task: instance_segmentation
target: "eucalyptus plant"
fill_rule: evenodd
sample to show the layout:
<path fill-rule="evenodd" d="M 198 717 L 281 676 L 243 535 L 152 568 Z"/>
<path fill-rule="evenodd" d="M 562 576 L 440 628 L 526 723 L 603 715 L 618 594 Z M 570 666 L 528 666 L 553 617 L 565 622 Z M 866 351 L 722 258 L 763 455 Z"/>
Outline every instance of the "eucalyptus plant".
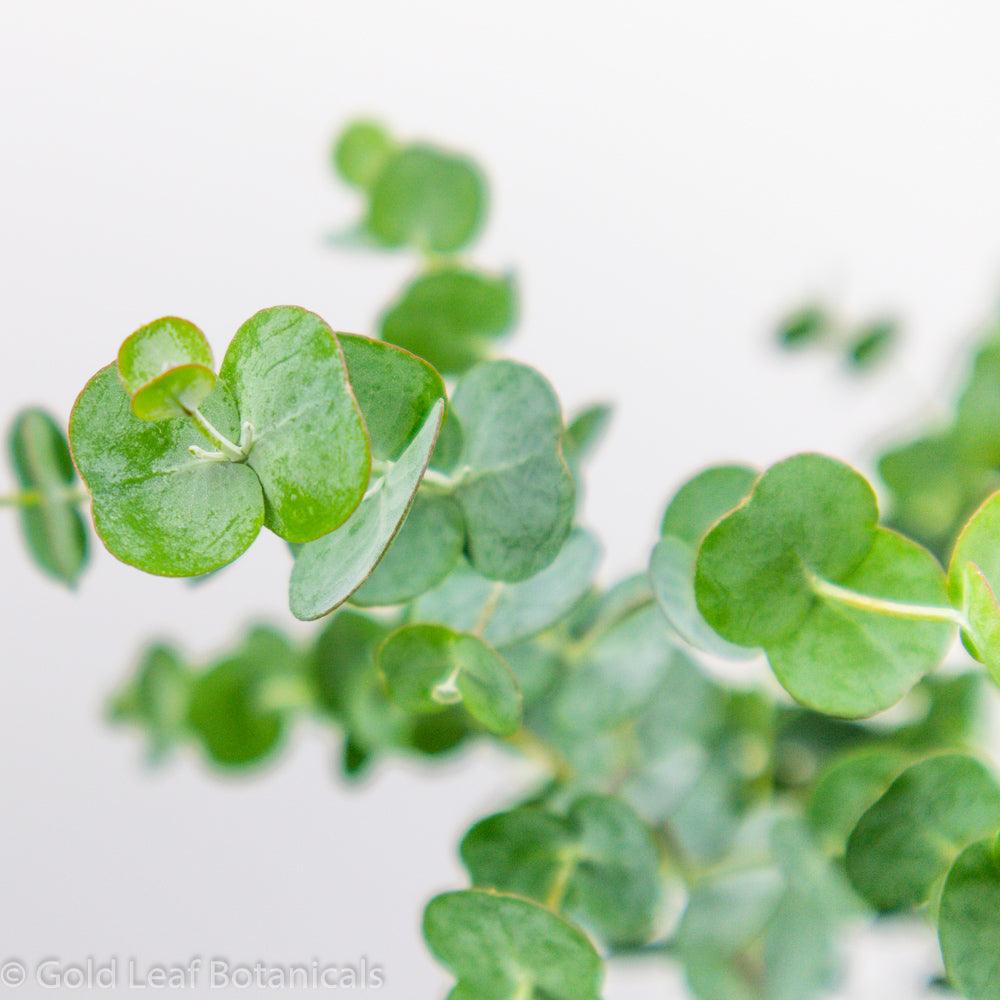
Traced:
<path fill-rule="evenodd" d="M 103 545 L 121 561 L 150 574 L 200 579 L 239 558 L 265 528 L 290 543 L 290 613 L 321 624 L 307 641 L 257 624 L 209 663 L 194 663 L 174 644 L 151 645 L 112 702 L 113 718 L 142 728 L 154 759 L 193 743 L 219 771 L 242 773 L 275 760 L 292 726 L 309 717 L 335 732 L 344 775 L 358 780 L 384 755 L 442 756 L 489 738 L 536 761 L 542 777 L 519 801 L 475 823 L 458 848 L 470 882 L 429 902 L 422 927 L 429 949 L 454 979 L 450 1000 L 599 1000 L 605 963 L 640 954 L 681 966 L 693 996 L 708 1000 L 809 1000 L 838 984 L 843 930 L 873 916 L 916 917 L 937 926 L 946 984 L 971 1000 L 1000 999 L 1000 785 L 983 749 L 985 698 L 1000 676 L 1000 496 L 991 492 L 998 466 L 995 343 L 979 354 L 952 428 L 886 455 L 880 464 L 891 489 L 887 524 L 867 476 L 833 457 L 800 453 L 763 470 L 735 463 L 701 470 L 668 499 L 648 568 L 606 587 L 596 583 L 602 547 L 577 518 L 587 463 L 611 412 L 597 404 L 565 421 L 555 389 L 533 368 L 491 355 L 517 317 L 516 281 L 458 259 L 484 225 L 488 184 L 471 159 L 424 143 L 401 142 L 376 122 L 355 122 L 337 139 L 332 161 L 361 200 L 353 244 L 415 254 L 420 270 L 380 319 L 376 339 L 337 331 L 313 312 L 287 305 L 262 309 L 237 329 L 217 369 L 206 337 L 192 321 L 168 316 L 141 326 L 82 388 L 65 433 L 50 416 L 32 409 L 15 418 L 10 437 L 16 488 L 5 501 L 19 509 L 30 554 L 46 573 L 75 586 L 88 556 L 88 518 Z M 723 684 L 712 664 L 765 659 L 777 684 Z M 958 479 L 943 499 L 925 490 L 921 464 L 942 453 Z M 938 669 L 961 646 L 966 663 Z"/>

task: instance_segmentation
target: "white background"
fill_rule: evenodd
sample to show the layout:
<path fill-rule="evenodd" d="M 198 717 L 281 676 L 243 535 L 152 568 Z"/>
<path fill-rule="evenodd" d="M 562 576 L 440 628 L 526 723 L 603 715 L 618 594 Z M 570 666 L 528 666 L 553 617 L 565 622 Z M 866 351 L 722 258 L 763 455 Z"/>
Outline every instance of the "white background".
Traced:
<path fill-rule="evenodd" d="M 453 2 L 64 2 L 4 0 L 0 8 L 0 419 L 38 401 L 65 418 L 75 393 L 135 326 L 170 311 L 202 325 L 220 354 L 236 325 L 261 306 L 290 301 L 312 307 L 340 329 L 367 331 L 412 268 L 412 260 L 330 250 L 322 235 L 351 222 L 358 206 L 328 171 L 327 142 L 357 112 L 382 115 L 402 137 L 428 136 L 474 153 L 493 176 L 492 222 L 473 256 L 484 265 L 516 268 L 522 280 L 525 319 L 510 352 L 547 372 L 569 407 L 602 397 L 617 404 L 616 424 L 591 472 L 586 515 L 607 541 L 606 577 L 644 565 L 664 497 L 695 467 L 728 457 L 764 463 L 803 447 L 868 462 L 879 442 L 943 404 L 961 346 L 993 307 L 1000 256 L 1000 67 L 995 4 L 903 2 L 487 3 Z M 0 524 L 0 795 L 0 958 L 137 956 L 141 962 L 181 962 L 196 953 L 253 961 L 352 961 L 365 954 L 386 967 L 391 1000 L 443 996 L 445 982 L 418 940 L 419 912 L 431 893 L 464 884 L 454 850 L 465 824 L 510 800 L 526 775 L 488 751 L 439 769 L 387 764 L 363 788 L 345 789 L 334 776 L 334 743 L 307 726 L 274 769 L 252 780 L 218 779 L 194 756 L 147 774 L 137 740 L 102 723 L 102 701 L 150 635 L 182 636 L 192 657 L 209 655 L 254 617 L 286 624 L 287 553 L 274 537 L 262 538 L 239 564 L 202 589 L 143 576 L 99 552 L 78 594 L 69 595 L 32 571 L 9 515 Z M 857 382 L 826 358 L 779 358 L 767 340 L 776 313 L 814 291 L 858 318 L 887 307 L 904 317 L 907 344 L 890 372 Z M 904 936 L 859 948 L 849 996 L 903 998 L 934 958 L 930 943 Z M 608 1000 L 671 995 L 671 974 L 644 968 L 612 972 Z"/>

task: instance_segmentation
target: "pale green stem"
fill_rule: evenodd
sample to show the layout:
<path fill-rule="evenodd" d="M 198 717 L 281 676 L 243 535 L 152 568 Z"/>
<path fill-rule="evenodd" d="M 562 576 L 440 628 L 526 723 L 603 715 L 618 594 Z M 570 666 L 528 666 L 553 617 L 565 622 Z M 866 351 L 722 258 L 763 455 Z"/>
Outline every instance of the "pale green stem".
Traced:
<path fill-rule="evenodd" d="M 818 595 L 846 606 L 891 617 L 923 621 L 947 623 L 965 629 L 969 627 L 966 617 L 956 608 L 928 605 L 912 604 L 885 599 L 859 593 L 810 574 L 809 578 L 812 589 Z"/>
<path fill-rule="evenodd" d="M 477 636 L 482 637 L 496 609 L 505 588 L 504 582 L 496 581 L 493 585 L 487 598 L 483 605 L 473 629 L 473 634 Z"/>
<path fill-rule="evenodd" d="M 433 687 L 432 694 L 433 700 L 443 705 L 456 704 L 462 700 L 462 696 L 457 686 L 457 682 L 460 672 L 460 667 L 456 665 L 446 679 Z"/>
<path fill-rule="evenodd" d="M 184 410 L 207 438 L 213 442 L 219 450 L 215 455 L 195 446 L 191 446 L 189 450 L 196 457 L 207 460 L 224 461 L 240 463 L 247 459 L 252 444 L 253 432 L 252 427 L 248 422 L 244 422 L 241 428 L 241 439 L 239 444 L 234 443 L 213 425 L 198 408 Z"/>
<path fill-rule="evenodd" d="M 545 900 L 545 906 L 554 911 L 558 911 L 562 903 L 570 881 L 579 861 L 579 854 L 572 850 L 568 850 L 562 855 L 559 867 L 556 872 L 550 885 Z"/>
<path fill-rule="evenodd" d="M 459 483 L 461 476 L 452 477 L 427 467 L 421 481 L 421 487 L 427 487 L 434 491 L 445 493 L 451 493 Z M 371 472 L 385 475 L 395 466 L 396 462 L 388 459 L 373 459 L 371 466 Z"/>

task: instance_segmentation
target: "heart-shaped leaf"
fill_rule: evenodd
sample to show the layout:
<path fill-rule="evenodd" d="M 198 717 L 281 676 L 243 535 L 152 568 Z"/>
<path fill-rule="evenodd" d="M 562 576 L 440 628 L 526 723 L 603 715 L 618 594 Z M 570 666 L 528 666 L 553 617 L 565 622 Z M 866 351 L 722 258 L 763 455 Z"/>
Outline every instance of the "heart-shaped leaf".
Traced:
<path fill-rule="evenodd" d="M 798 455 L 774 466 L 757 481 L 750 496 L 709 531 L 699 548 L 694 585 L 698 609 L 711 627 L 725 639 L 739 645 L 762 645 L 778 679 L 794 698 L 817 711 L 847 717 L 869 716 L 895 703 L 945 655 L 956 613 L 948 604 L 940 568 L 929 553 L 903 537 L 878 527 L 875 495 L 866 480 L 850 467 L 822 455 Z"/>
<path fill-rule="evenodd" d="M 390 698 L 402 708 L 415 713 L 439 712 L 450 705 L 461 703 L 473 718 L 490 731 L 502 735 L 513 733 L 520 726 L 522 707 L 521 693 L 509 666 L 499 654 L 476 636 L 458 633 L 440 625 L 407 625 L 392 633 L 379 648 L 378 659 Z"/>
<path fill-rule="evenodd" d="M 391 544 L 407 514 L 429 461 L 443 416 L 444 402 L 439 399 L 432 408 L 419 432 L 399 458 L 375 484 L 357 509 L 339 529 L 303 546 L 297 555 L 290 582 L 289 599 L 292 612 L 299 619 L 312 620 L 327 614 L 348 599 L 369 577 Z"/>
<path fill-rule="evenodd" d="M 211 349 L 202 331 L 189 321 L 175 317 L 164 317 L 142 327 L 129 336 L 120 347 L 117 361 L 118 371 L 126 390 L 131 397 L 133 413 L 141 419 L 154 421 L 183 416 L 199 407 L 213 390 L 216 380 Z"/>
<path fill-rule="evenodd" d="M 259 478 L 246 463 L 204 461 L 193 456 L 188 448 L 205 440 L 186 417 L 147 423 L 135 417 L 114 365 L 109 365 L 94 376 L 78 398 L 70 422 L 70 442 L 76 464 L 91 494 L 93 519 L 98 535 L 114 556 L 149 573 L 168 576 L 198 576 L 231 562 L 251 544 L 263 524 L 264 506 Z M 226 385 L 220 382 L 201 407 L 214 426 L 235 440 L 240 434 L 239 413 Z"/>
<path fill-rule="evenodd" d="M 459 983 L 449 996 L 463 1000 L 599 1000 L 602 977 L 602 963 L 592 944 L 580 930 L 538 904 L 518 897 L 478 890 L 442 894 L 427 904 L 423 924 L 424 936 L 434 956 L 451 971 Z"/>
<path fill-rule="evenodd" d="M 659 898 L 659 858 L 649 831 L 629 806 L 611 796 L 585 796 L 574 803 L 565 818 L 538 807 L 524 807 L 490 817 L 476 824 L 461 842 L 462 859 L 475 885 L 521 895 L 543 902 L 593 930 L 610 944 L 638 944 L 649 937 Z"/>
<path fill-rule="evenodd" d="M 337 528 L 350 516 L 364 495 L 370 472 L 370 448 L 362 415 L 350 387 L 344 358 L 332 329 L 318 316 L 298 307 L 282 306 L 259 311 L 239 328 L 228 349 L 219 373 L 236 402 L 240 419 L 252 426 L 252 445 L 245 463 L 258 475 L 265 499 L 265 525 L 289 542 L 308 542 Z"/>
<path fill-rule="evenodd" d="M 556 559 L 545 570 L 522 582 L 509 584 L 484 578 L 466 563 L 462 563 L 437 587 L 425 593 L 414 602 L 411 614 L 412 621 L 439 623 L 460 631 L 479 631 L 485 640 L 496 647 L 502 647 L 534 635 L 560 619 L 586 594 L 593 580 L 601 555 L 599 543 L 589 532 L 577 527 L 571 533 Z"/>
<path fill-rule="evenodd" d="M 380 333 L 384 340 L 407 349 L 426 359 L 440 371 L 449 374 L 461 373 L 486 357 L 493 343 L 508 333 L 516 322 L 517 296 L 514 281 L 511 275 L 496 276 L 456 267 L 449 266 L 434 269 L 416 278 L 381 318 Z"/>
<path fill-rule="evenodd" d="M 75 585 L 87 562 L 89 551 L 89 537 L 75 488 L 77 480 L 65 435 L 53 418 L 41 409 L 33 408 L 19 412 L 12 425 L 9 436 L 9 451 L 14 472 L 22 492 L 19 511 L 23 535 L 29 551 L 38 566 L 49 575 L 71 586 Z"/>
<path fill-rule="evenodd" d="M 461 249 L 475 236 L 485 219 L 487 195 L 485 179 L 470 160 L 429 146 L 416 144 L 402 148 L 389 157 L 378 172 L 369 190 L 369 203 L 365 226 L 374 240 L 387 247 L 409 246 L 427 253 L 450 253 Z"/>
<path fill-rule="evenodd" d="M 846 856 L 847 871 L 853 885 L 871 904 L 883 911 L 918 906 L 929 898 L 935 884 L 942 878 L 963 848 L 1000 828 L 1000 786 L 981 762 L 961 754 L 942 754 L 914 764 L 897 777 L 881 797 L 864 813 L 848 840 Z"/>
<path fill-rule="evenodd" d="M 465 514 L 470 558 L 474 567 L 487 578 L 515 582 L 535 575 L 554 560 L 569 532 L 575 507 L 573 480 L 561 452 L 562 419 L 558 400 L 548 383 L 534 370 L 507 360 L 481 364 L 462 377 L 455 391 L 452 404 L 461 424 L 464 440 L 454 494 Z"/>

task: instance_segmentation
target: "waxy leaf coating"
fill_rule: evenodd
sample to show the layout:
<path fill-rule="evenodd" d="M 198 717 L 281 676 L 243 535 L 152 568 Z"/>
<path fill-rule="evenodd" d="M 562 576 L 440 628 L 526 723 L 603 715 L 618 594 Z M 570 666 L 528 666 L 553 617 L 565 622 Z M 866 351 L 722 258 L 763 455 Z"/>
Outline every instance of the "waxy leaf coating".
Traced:
<path fill-rule="evenodd" d="M 446 398 L 445 385 L 439 373 L 425 361 L 406 350 L 362 336 L 339 333 L 338 338 L 346 361 L 351 388 L 361 410 L 370 439 L 372 456 L 378 459 L 396 460 L 421 429 L 435 403 Z"/>
<path fill-rule="evenodd" d="M 578 799 L 564 817 L 537 807 L 523 807 L 486 818 L 475 825 L 461 842 L 461 857 L 475 885 L 521 895 L 546 903 L 614 944 L 640 943 L 649 936 L 659 901 L 659 858 L 650 832 L 631 808 L 614 797 L 593 795 Z"/>
<path fill-rule="evenodd" d="M 363 606 L 388 606 L 407 602 L 432 589 L 449 575 L 460 559 L 465 538 L 464 522 L 461 509 L 452 497 L 423 492 L 418 492 L 401 528 L 371 575 L 351 597 L 352 604 Z"/>
<path fill-rule="evenodd" d="M 522 582 L 509 584 L 484 578 L 466 563 L 462 563 L 437 587 L 422 594 L 414 603 L 411 616 L 414 621 L 439 623 L 460 631 L 479 630 L 485 640 L 498 648 L 530 637 L 562 618 L 588 592 L 600 561 L 601 549 L 595 537 L 583 529 L 574 528 L 554 562 L 542 571 Z"/>
<path fill-rule="evenodd" d="M 954 611 L 949 607 L 942 572 L 932 556 L 913 542 L 877 526 L 877 506 L 872 488 L 856 470 L 825 456 L 804 454 L 780 462 L 760 477 L 748 499 L 714 526 L 703 540 L 697 557 L 695 587 L 698 609 L 712 628 L 731 643 L 762 646 L 779 681 L 800 702 L 820 712 L 846 717 L 867 717 L 894 704 L 926 673 L 938 665 L 949 644 Z"/>
<path fill-rule="evenodd" d="M 549 384 L 533 369 L 507 360 L 483 363 L 462 376 L 451 402 L 463 430 L 463 447 L 457 470 L 454 495 L 462 507 L 466 521 L 470 561 L 481 574 L 491 579 L 515 582 L 532 576 L 554 561 L 570 530 L 575 506 L 575 484 L 561 452 L 562 419 L 558 399 Z"/>
<path fill-rule="evenodd" d="M 894 910 L 917 906 L 928 899 L 935 886 L 963 848 L 1000 828 L 1000 787 L 985 766 L 973 758 L 959 754 L 942 754 L 912 765 L 895 779 L 882 796 L 863 814 L 848 841 L 846 856 L 847 872 L 855 888 L 877 909 Z"/>
<path fill-rule="evenodd" d="M 969 1000 L 998 1000 L 1000 996 L 1000 978 L 997 974 L 997 957 L 1000 952 L 1000 859 L 996 836 L 991 836 L 965 848 L 949 870 L 938 907 L 938 933 L 947 976 L 950 984 Z"/>
<path fill-rule="evenodd" d="M 513 733 L 520 726 L 522 707 L 521 694 L 510 667 L 498 653 L 476 636 L 455 632 L 442 626 L 417 624 L 402 627 L 388 636 L 379 649 L 378 660 L 390 698 L 400 707 L 415 713 L 439 712 L 450 705 L 461 703 L 473 718 L 490 731 L 502 735 Z"/>
<path fill-rule="evenodd" d="M 118 371 L 126 390 L 132 398 L 132 409 L 136 416 L 145 420 L 162 420 L 182 416 L 200 406 L 214 388 L 216 377 L 211 349 L 202 331 L 189 321 L 175 317 L 164 317 L 142 327 L 129 336 L 120 347 L 117 360 Z"/>
<path fill-rule="evenodd" d="M 71 416 L 69 436 L 75 462 L 91 494 L 93 519 L 98 534 L 114 556 L 149 573 L 168 576 L 198 576 L 231 562 L 251 545 L 264 521 L 264 506 L 260 481 L 248 464 L 204 461 L 189 454 L 191 444 L 206 445 L 206 440 L 186 417 L 154 422 L 141 421 L 131 412 L 130 401 L 112 364 L 95 374 L 78 399 Z M 236 441 L 241 427 L 237 408 L 226 385 L 221 381 L 201 407 L 214 426 Z"/>
<path fill-rule="evenodd" d="M 590 941 L 579 929 L 536 903 L 514 896 L 478 890 L 468 890 L 440 895 L 427 904 L 423 924 L 424 936 L 433 955 L 454 974 L 459 983 L 449 996 L 457 1000 L 599 1000 L 602 977 L 602 962 Z"/>
<path fill-rule="evenodd" d="M 511 330 L 517 318 L 517 294 L 513 279 L 510 275 L 496 276 L 456 267 L 449 266 L 434 269 L 416 278 L 381 318 L 380 333 L 384 340 L 405 348 L 426 359 L 445 374 L 462 373 L 485 358 L 493 343 Z"/>
<path fill-rule="evenodd" d="M 89 535 L 80 508 L 81 499 L 76 495 L 77 479 L 65 434 L 52 417 L 41 409 L 33 408 L 19 412 L 8 435 L 11 464 L 22 493 L 19 512 L 24 540 L 35 562 L 45 573 L 71 586 L 75 585 L 87 562 L 89 551 Z"/>
<path fill-rule="evenodd" d="M 425 145 L 410 145 L 399 150 L 389 157 L 378 172 L 369 190 L 369 203 L 365 224 L 368 231 L 379 243 L 387 247 L 409 246 L 427 253 L 450 253 L 461 249 L 476 235 L 485 217 L 487 196 L 485 179 L 471 160 Z"/>
<path fill-rule="evenodd" d="M 364 421 L 348 380 L 346 364 L 334 333 L 320 317 L 299 307 L 281 306 L 259 311 L 239 328 L 227 351 L 219 374 L 233 395 L 240 419 L 252 425 L 253 443 L 245 464 L 258 475 L 265 499 L 265 525 L 285 540 L 298 543 L 310 541 L 337 528 L 351 515 L 365 493 L 370 471 L 370 448 Z"/>
<path fill-rule="evenodd" d="M 399 458 L 371 490 L 346 523 L 336 530 L 303 546 L 297 555 L 290 582 L 289 600 L 293 615 L 303 620 L 312 620 L 327 614 L 348 599 L 369 577 L 392 542 L 405 518 L 418 488 L 433 449 L 444 411 L 444 400 L 438 400 L 427 416 L 423 427 Z"/>

